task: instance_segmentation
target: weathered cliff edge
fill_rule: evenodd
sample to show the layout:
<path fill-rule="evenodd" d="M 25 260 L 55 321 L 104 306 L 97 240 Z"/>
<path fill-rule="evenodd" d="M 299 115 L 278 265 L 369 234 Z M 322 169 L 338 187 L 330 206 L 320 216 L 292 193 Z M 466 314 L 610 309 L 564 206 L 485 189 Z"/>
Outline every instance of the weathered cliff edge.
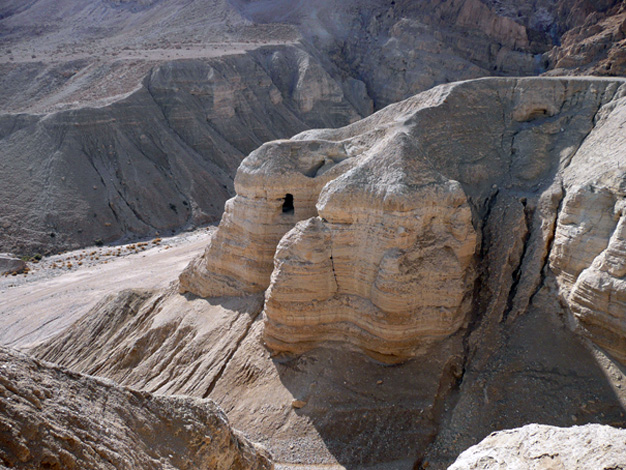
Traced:
<path fill-rule="evenodd" d="M 594 424 L 564 428 L 533 424 L 521 428 L 493 433 L 481 442 L 462 453 L 457 460 L 448 470 L 493 470 L 503 468 L 537 470 L 543 469 L 566 470 L 601 469 L 621 468 L 626 461 L 626 430 Z"/>
<path fill-rule="evenodd" d="M 290 140 L 266 143 L 243 161 L 234 183 L 238 195 L 227 203 L 223 219 L 204 255 L 192 262 L 169 292 L 126 292 L 99 305 L 74 326 L 35 350 L 37 356 L 152 391 L 209 396 L 223 406 L 234 423 L 268 445 L 280 461 L 366 466 L 384 463 L 400 469 L 427 462 L 431 468 L 446 468 L 462 451 L 494 430 L 517 427 L 532 422 L 563 426 L 593 421 L 624 426 L 626 378 L 620 365 L 626 328 L 619 300 L 623 294 L 619 268 L 624 170 L 625 135 L 618 129 L 626 123 L 626 81 L 618 79 L 484 79 L 443 85 L 396 104 L 342 129 L 306 131 Z M 398 365 L 390 368 L 367 357 Z"/>
<path fill-rule="evenodd" d="M 443 86 L 387 108 L 373 117 L 337 131 L 308 131 L 285 142 L 265 144 L 242 163 L 236 179 L 237 197 L 228 202 L 223 220 L 205 255 L 181 274 L 181 291 L 207 297 L 265 292 L 265 341 L 273 351 L 299 352 L 325 341 L 351 342 L 369 352 L 403 359 L 412 355 L 412 350 L 453 333 L 469 320 L 474 291 L 479 211 L 489 199 L 516 198 L 526 226 L 521 240 L 511 239 L 512 256 L 531 256 L 535 267 L 518 271 L 516 282 L 533 291 L 539 287 L 549 245 L 555 238 L 550 260 L 563 294 L 576 316 L 598 330 L 599 342 L 616 353 L 621 349 L 612 332 L 626 339 L 620 281 L 602 283 L 601 277 L 622 278 L 622 173 L 619 167 L 624 145 L 617 101 L 625 89 L 622 81 L 556 80 L 482 80 Z M 512 296 L 502 315 L 517 315 L 527 308 L 528 302 Z M 583 310 L 581 296 L 586 287 L 594 297 Z M 541 232 L 529 233 L 535 216 L 540 217 Z M 563 200 L 562 210 L 554 233 L 556 209 Z M 588 221 L 595 216 L 601 224 Z"/>
<path fill-rule="evenodd" d="M 172 469 L 269 470 L 273 468 L 270 456 L 264 449 L 251 443 L 237 432 L 232 430 L 225 415 L 213 402 L 186 397 L 157 396 L 119 386 L 107 381 L 74 373 L 5 348 L 0 348 L 0 465 L 4 468 L 29 469 L 39 468 L 91 470 L 117 468 L 152 469 L 157 468 Z"/>

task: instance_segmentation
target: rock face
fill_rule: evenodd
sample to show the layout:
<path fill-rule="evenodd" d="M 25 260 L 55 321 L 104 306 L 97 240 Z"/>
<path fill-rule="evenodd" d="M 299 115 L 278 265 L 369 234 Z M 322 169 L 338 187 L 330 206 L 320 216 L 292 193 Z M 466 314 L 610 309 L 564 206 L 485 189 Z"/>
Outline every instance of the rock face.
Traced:
<path fill-rule="evenodd" d="M 97 14 L 71 0 L 21 2 L 10 0 L 0 6 L 0 24 L 7 47 L 0 52 L 0 174 L 5 182 L 0 190 L 0 204 L 7 209 L 0 217 L 0 249 L 28 255 L 162 233 L 219 220 L 225 200 L 233 195 L 232 178 L 243 157 L 268 140 L 288 137 L 311 127 L 339 127 L 438 84 L 492 75 L 529 76 L 554 68 L 558 74 L 593 73 L 615 75 L 623 74 L 623 10 L 618 1 L 591 2 L 543 0 L 519 2 L 483 0 L 399 0 L 389 3 L 366 0 L 303 2 L 222 0 L 97 2 Z"/>
<path fill-rule="evenodd" d="M 266 291 L 265 342 L 276 352 L 300 352 L 323 342 L 351 343 L 380 358 L 394 362 L 416 354 L 420 348 L 455 332 L 464 324 L 471 309 L 477 237 L 469 197 L 486 197 L 501 185 L 519 193 L 550 181 L 560 164 L 570 158 L 593 126 L 593 117 L 601 105 L 614 98 L 621 81 L 536 80 L 486 80 L 439 87 L 398 104 L 352 126 L 335 131 L 308 131 L 288 141 L 266 144 L 244 161 L 236 178 L 237 197 L 228 202 L 222 224 L 203 257 L 191 264 L 181 275 L 181 291 L 207 297 Z M 424 122 L 439 122 L 445 131 L 423 127 Z"/>
<path fill-rule="evenodd" d="M 624 136 L 619 127 L 626 124 L 626 83 L 625 79 L 563 78 L 492 78 L 442 85 L 384 109 L 344 128 L 306 131 L 293 138 L 265 144 L 245 159 L 235 180 L 238 195 L 227 203 L 225 216 L 203 256 L 194 261 L 167 292 L 131 292 L 106 300 L 71 328 L 36 349 L 36 356 L 150 391 L 215 398 L 236 425 L 269 446 L 280 464 L 388 468 L 447 468 L 461 452 L 492 432 L 538 422 L 561 426 L 594 422 L 623 426 L 626 380 L 622 366 L 602 351 L 620 359 L 622 341 L 620 255 Z"/>
<path fill-rule="evenodd" d="M 568 28 L 561 38 L 561 45 L 546 53 L 546 57 L 549 63 L 550 73 L 559 74 L 567 73 L 580 75 L 585 74 L 620 76 L 626 75 L 626 5 L 620 0 L 610 0 L 599 2 L 593 2 L 586 0 L 579 0 L 575 2 L 560 2 L 558 12 L 563 19 L 562 24 Z"/>
<path fill-rule="evenodd" d="M 9 468 L 24 469 L 40 468 L 89 469 L 129 468 L 146 469 L 160 468 L 175 469 L 251 469 L 260 470 L 273 468 L 269 455 L 265 450 L 253 444 L 231 428 L 225 415 L 213 402 L 185 397 L 156 396 L 115 385 L 110 382 L 74 373 L 60 367 L 47 364 L 5 348 L 0 348 L 0 403 L 2 411 L 0 415 L 0 464 Z"/>
<path fill-rule="evenodd" d="M 626 121 L 626 113 L 623 107 L 611 106 L 598 113 L 595 133 L 584 142 L 565 173 L 565 196 L 555 235 L 554 244 L 550 259 L 550 266 L 557 276 L 561 297 L 575 316 L 579 328 L 597 344 L 626 365 L 626 268 L 624 255 L 626 248 L 626 220 L 625 207 L 626 187 L 624 183 L 624 150 L 626 139 L 622 127 Z"/>
<path fill-rule="evenodd" d="M 386 143 L 379 143 L 369 157 L 364 156 L 360 165 L 324 186 L 317 203 L 319 216 L 298 223 L 278 244 L 270 286 L 266 294 L 264 338 L 267 346 L 276 352 L 301 352 L 324 342 L 350 343 L 383 361 L 398 362 L 427 350 L 432 343 L 456 332 L 466 319 L 471 307 L 471 294 L 474 278 L 473 257 L 476 246 L 476 234 L 471 222 L 471 210 L 460 183 L 447 179 L 416 158 L 416 149 L 407 136 L 393 136 Z"/>
<path fill-rule="evenodd" d="M 606 469 L 622 467 L 626 461 L 626 430 L 594 424 L 564 428 L 534 424 L 515 429 L 496 432 L 484 439 L 481 443 L 466 450 L 448 470 L 491 470 L 506 468 L 522 468 L 530 470 L 548 469 L 561 470 Z"/>
<path fill-rule="evenodd" d="M 26 269 L 27 265 L 23 260 L 6 255 L 0 254 L 0 274 L 5 274 L 18 273 L 22 272 Z"/>

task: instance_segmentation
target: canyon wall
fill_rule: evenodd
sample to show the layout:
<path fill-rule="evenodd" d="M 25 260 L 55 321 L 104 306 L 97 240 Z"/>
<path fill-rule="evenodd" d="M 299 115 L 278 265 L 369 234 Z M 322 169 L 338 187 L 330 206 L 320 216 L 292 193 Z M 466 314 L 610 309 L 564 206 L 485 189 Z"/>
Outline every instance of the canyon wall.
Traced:
<path fill-rule="evenodd" d="M 470 0 L 375 3 L 369 0 L 308 2 L 197 0 L 182 7 L 176 2 L 97 2 L 94 14 L 65 0 L 59 5 L 42 0 L 26 5 L 10 2 L 3 6 L 0 23 L 5 31 L 6 50 L 0 51 L 0 174 L 4 183 L 0 189 L 0 203 L 7 209 L 0 216 L 0 250 L 30 255 L 165 233 L 219 220 L 224 203 L 233 193 L 232 179 L 242 158 L 262 143 L 316 127 L 339 127 L 438 84 L 492 75 L 532 76 L 553 69 L 554 73 L 619 75 L 622 68 L 624 6 L 612 0 L 594 6 L 581 0 L 572 8 L 551 0 L 517 3 Z"/>
<path fill-rule="evenodd" d="M 626 124 L 626 84 L 623 79 L 563 78 L 490 78 L 443 85 L 390 106 L 344 128 L 305 131 L 290 139 L 266 143 L 244 159 L 235 179 L 237 195 L 226 204 L 225 215 L 204 254 L 191 263 L 167 292 L 126 292 L 102 302 L 72 327 L 33 350 L 38 357 L 154 392 L 188 394 L 216 399 L 235 424 L 269 447 L 280 463 L 368 467 L 383 464 L 399 468 L 446 468 L 463 451 L 493 431 L 538 422 L 559 426 L 596 422 L 624 425 L 626 378 L 623 371 L 622 265 L 623 133 L 618 130 Z"/>
<path fill-rule="evenodd" d="M 601 106 L 612 100 L 622 82 L 536 79 L 469 82 L 435 89 L 388 108 L 372 117 L 341 130 L 306 131 L 289 141 L 266 144 L 244 161 L 236 179 L 237 196 L 227 204 L 224 218 L 205 254 L 181 274 L 180 290 L 204 297 L 229 296 L 266 291 L 265 342 L 274 352 L 300 352 L 326 341 L 349 342 L 392 363 L 415 354 L 420 346 L 429 347 L 435 339 L 451 335 L 468 321 L 473 297 L 476 258 L 480 248 L 477 221 L 479 202 L 499 192 L 525 201 L 552 187 L 556 173 L 561 174 L 595 124 L 597 134 L 603 126 L 593 120 Z M 559 224 L 553 257 L 559 257 L 561 229 Z M 524 308 L 511 299 L 510 309 Z M 590 143 L 578 150 L 585 156 Z M 577 266 L 566 259 L 564 263 L 574 270 Z M 425 122 L 438 122 L 437 126 L 424 127 Z M 549 234 L 541 234 L 546 248 Z M 609 240 L 604 232 L 600 242 Z M 564 211 L 570 206 L 566 197 Z"/>

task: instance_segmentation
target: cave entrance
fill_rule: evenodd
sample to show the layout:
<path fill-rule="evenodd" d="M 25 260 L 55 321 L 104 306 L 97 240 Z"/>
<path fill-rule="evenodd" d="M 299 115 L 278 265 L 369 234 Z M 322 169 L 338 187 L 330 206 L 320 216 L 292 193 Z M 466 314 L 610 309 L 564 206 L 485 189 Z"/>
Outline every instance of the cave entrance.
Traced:
<path fill-rule="evenodd" d="M 294 213 L 294 200 L 293 195 L 288 193 L 285 197 L 284 200 L 282 208 L 282 212 L 286 214 L 290 214 Z"/>

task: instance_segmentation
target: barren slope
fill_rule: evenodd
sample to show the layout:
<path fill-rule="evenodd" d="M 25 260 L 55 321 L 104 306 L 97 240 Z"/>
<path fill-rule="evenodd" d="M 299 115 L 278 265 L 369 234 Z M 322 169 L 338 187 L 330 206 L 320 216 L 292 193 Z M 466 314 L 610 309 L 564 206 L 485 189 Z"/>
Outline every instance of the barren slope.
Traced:
<path fill-rule="evenodd" d="M 183 397 L 162 397 L 117 386 L 110 382 L 74 373 L 50 364 L 46 364 L 6 348 L 0 348 L 0 467 L 21 469 L 48 468 L 67 469 L 78 468 L 91 470 L 116 468 L 153 469 L 173 469 L 268 470 L 273 468 L 270 457 L 265 450 L 251 443 L 237 432 L 232 430 L 223 412 L 213 402 Z"/>

